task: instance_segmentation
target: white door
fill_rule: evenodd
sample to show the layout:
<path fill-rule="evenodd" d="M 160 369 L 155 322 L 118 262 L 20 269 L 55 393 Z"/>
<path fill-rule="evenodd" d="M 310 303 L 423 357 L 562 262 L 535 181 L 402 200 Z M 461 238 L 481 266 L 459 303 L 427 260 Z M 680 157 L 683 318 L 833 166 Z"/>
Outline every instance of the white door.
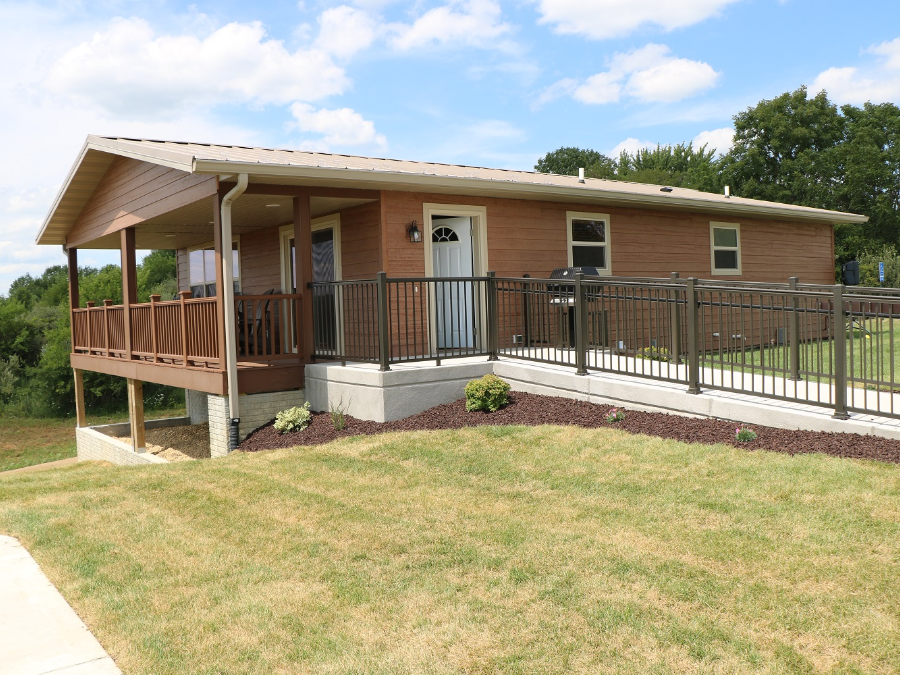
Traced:
<path fill-rule="evenodd" d="M 432 217 L 433 276 L 440 278 L 454 278 L 458 280 L 435 282 L 435 310 L 437 325 L 437 348 L 442 349 L 474 348 L 474 285 L 463 278 L 473 276 L 472 222 L 470 217 Z"/>

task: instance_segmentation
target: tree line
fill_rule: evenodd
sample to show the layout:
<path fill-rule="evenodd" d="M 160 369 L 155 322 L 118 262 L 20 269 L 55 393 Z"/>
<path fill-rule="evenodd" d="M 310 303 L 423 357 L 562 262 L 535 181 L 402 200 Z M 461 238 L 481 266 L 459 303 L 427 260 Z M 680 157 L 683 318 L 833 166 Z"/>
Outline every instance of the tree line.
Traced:
<path fill-rule="evenodd" d="M 835 227 L 836 265 L 858 258 L 863 269 L 862 283 L 877 285 L 877 275 L 872 277 L 871 266 L 875 259 L 896 258 L 900 234 L 900 109 L 892 103 L 836 106 L 823 91 L 810 98 L 805 87 L 763 101 L 734 116 L 734 146 L 722 155 L 705 145 L 697 148 L 691 143 L 637 150 L 634 154 L 624 151 L 615 159 L 593 150 L 565 147 L 545 154 L 534 167 L 537 171 L 576 176 L 579 167 L 585 168 L 585 176 L 688 188 L 720 194 L 728 184 L 732 193 L 743 197 L 868 215 L 869 224 L 842 224 Z M 893 283 L 900 285 L 900 276 Z"/>
<path fill-rule="evenodd" d="M 74 414 L 74 387 L 69 355 L 71 348 L 67 266 L 51 266 L 39 276 L 24 275 L 13 282 L 7 295 L 0 295 L 0 414 L 42 417 L 47 416 L 70 416 Z M 177 292 L 175 251 L 152 251 L 136 268 L 138 300 L 147 303 L 152 293 L 171 299 Z M 124 378 L 85 371 L 85 397 L 88 410 L 95 412 L 112 412 L 127 409 Z M 92 301 L 101 306 L 105 298 L 122 303 L 122 282 L 120 266 L 108 265 L 99 269 L 90 267 L 79 268 L 79 292 L 82 302 Z M 147 383 L 144 389 L 146 402 L 150 408 L 162 408 L 183 403 L 183 390 Z"/>

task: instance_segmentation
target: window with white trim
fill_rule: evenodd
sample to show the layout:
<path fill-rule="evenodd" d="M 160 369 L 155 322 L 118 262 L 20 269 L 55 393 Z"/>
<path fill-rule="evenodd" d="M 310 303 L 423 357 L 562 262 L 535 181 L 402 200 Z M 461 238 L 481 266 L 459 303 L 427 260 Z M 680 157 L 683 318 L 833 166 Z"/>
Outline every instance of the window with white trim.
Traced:
<path fill-rule="evenodd" d="M 567 212 L 568 264 L 573 267 L 582 267 L 586 266 L 595 267 L 600 274 L 611 274 L 611 250 L 609 224 L 609 214 L 603 214 L 572 212 Z"/>
<path fill-rule="evenodd" d="M 710 222 L 711 267 L 713 275 L 741 275 L 740 225 L 736 223 Z"/>
<path fill-rule="evenodd" d="M 193 297 L 214 297 L 216 293 L 215 281 L 216 277 L 215 250 L 212 246 L 207 245 L 188 250 L 190 291 L 191 289 Z M 238 240 L 233 240 L 232 245 L 234 288 L 235 292 L 240 292 L 240 257 Z"/>

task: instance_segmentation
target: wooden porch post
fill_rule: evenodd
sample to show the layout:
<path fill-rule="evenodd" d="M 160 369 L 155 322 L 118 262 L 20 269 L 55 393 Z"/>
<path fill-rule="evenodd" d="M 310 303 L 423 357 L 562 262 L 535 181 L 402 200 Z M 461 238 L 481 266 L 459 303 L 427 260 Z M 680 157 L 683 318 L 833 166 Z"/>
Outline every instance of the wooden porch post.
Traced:
<path fill-rule="evenodd" d="M 74 375 L 75 402 L 76 406 L 76 421 L 77 427 L 81 428 L 86 426 L 86 418 L 84 394 L 83 375 L 83 369 L 73 369 Z"/>
<path fill-rule="evenodd" d="M 227 249 L 223 246 L 221 228 L 221 194 L 217 192 L 212 198 L 213 206 L 213 219 L 216 291 L 217 335 L 217 341 L 220 369 L 224 371 L 226 367 L 226 343 L 224 319 L 225 315 L 224 306 L 222 255 L 226 249 L 230 256 L 231 245 L 228 241 Z"/>
<path fill-rule="evenodd" d="M 141 380 L 127 378 L 127 388 L 129 412 L 130 429 L 133 448 L 135 452 L 142 453 L 146 451 L 144 415 L 143 390 L 143 384 Z"/>
<path fill-rule="evenodd" d="M 298 350 L 306 363 L 311 362 L 314 351 L 313 314 L 312 290 L 307 287 L 313 281 L 312 264 L 312 241 L 310 200 L 309 196 L 302 196 L 293 198 L 294 239 L 295 243 L 295 269 L 297 277 L 297 292 L 302 294 L 301 308 L 302 326 L 302 331 L 298 338 Z"/>
<path fill-rule="evenodd" d="M 130 306 L 137 303 L 135 243 L 135 228 L 127 228 L 120 231 L 121 266 L 122 278 L 124 333 L 126 359 L 132 359 L 132 339 Z"/>

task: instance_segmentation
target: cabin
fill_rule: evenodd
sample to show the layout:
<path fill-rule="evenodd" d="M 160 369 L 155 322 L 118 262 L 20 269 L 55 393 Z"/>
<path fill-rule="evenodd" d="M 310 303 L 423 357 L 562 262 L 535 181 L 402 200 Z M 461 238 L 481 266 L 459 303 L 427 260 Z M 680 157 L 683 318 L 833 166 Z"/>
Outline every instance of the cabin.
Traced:
<path fill-rule="evenodd" d="M 790 276 L 812 284 L 834 284 L 834 224 L 867 220 L 862 216 L 669 187 L 517 171 L 284 150 L 89 136 L 40 230 L 36 243 L 64 247 L 69 263 L 72 351 L 80 426 L 84 425 L 82 373 L 86 370 L 127 378 L 133 448 L 143 447 L 142 382 L 154 382 L 187 389 L 191 419 L 210 421 L 212 455 L 224 454 L 279 410 L 304 401 L 307 370 L 318 362 L 369 362 L 383 372 L 398 362 L 434 361 L 459 356 L 496 356 L 499 350 L 534 345 L 536 331 L 546 331 L 545 341 L 576 344 L 565 322 L 556 321 L 551 307 L 532 309 L 527 298 L 496 293 L 516 280 L 548 280 L 543 289 L 554 292 L 549 277 L 560 268 L 588 268 L 595 277 L 667 279 L 673 276 L 748 282 L 786 282 Z M 121 253 L 124 303 L 82 303 L 78 295 L 78 249 L 118 249 Z M 136 250 L 176 249 L 179 295 L 137 303 L 135 274 Z M 645 330 L 633 340 L 650 339 Z"/>

